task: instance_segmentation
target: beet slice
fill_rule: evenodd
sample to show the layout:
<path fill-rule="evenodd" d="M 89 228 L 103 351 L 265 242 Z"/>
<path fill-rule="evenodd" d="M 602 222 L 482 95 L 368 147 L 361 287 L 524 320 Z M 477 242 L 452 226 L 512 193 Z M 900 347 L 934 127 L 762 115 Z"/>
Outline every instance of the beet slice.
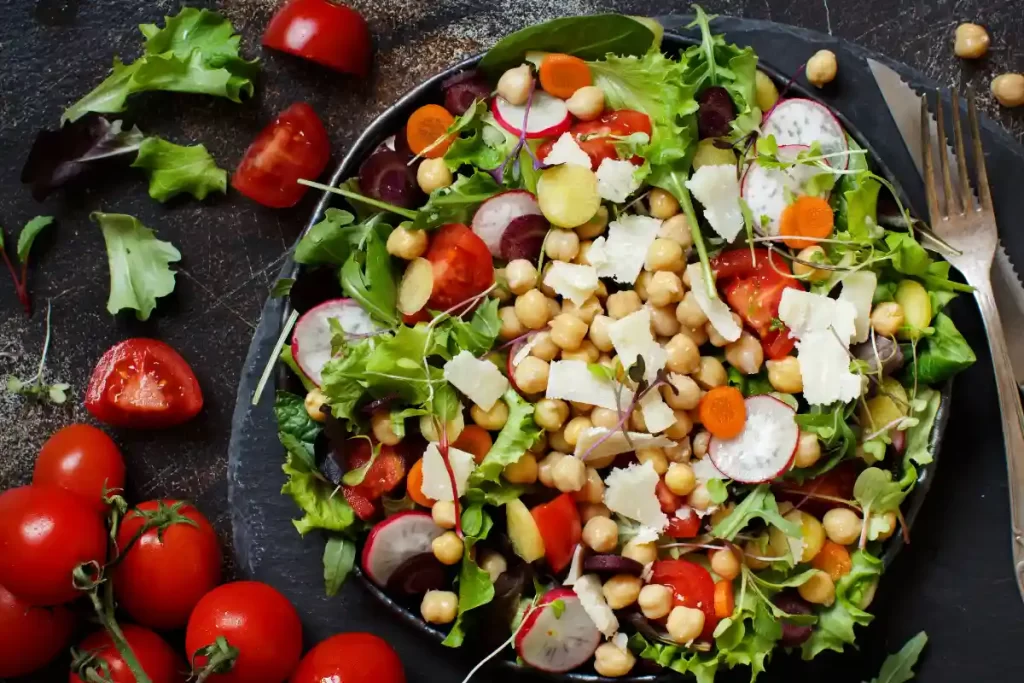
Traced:
<path fill-rule="evenodd" d="M 513 219 L 505 230 L 501 237 L 499 249 L 502 258 L 508 261 L 516 259 L 525 259 L 534 262 L 539 256 L 546 236 L 550 228 L 548 221 L 541 215 L 524 215 Z"/>
<path fill-rule="evenodd" d="M 773 600 L 774 604 L 786 613 L 793 615 L 807 615 L 814 614 L 810 604 L 794 592 L 786 591 L 777 595 Z M 797 647 L 809 639 L 814 628 L 809 625 L 800 625 L 789 623 L 783 617 L 781 621 L 783 634 L 781 640 L 784 647 Z"/>
<path fill-rule="evenodd" d="M 430 590 L 437 590 L 445 587 L 446 581 L 445 566 L 431 553 L 421 553 L 408 558 L 395 569 L 387 581 L 386 587 L 389 592 L 394 592 L 406 595 L 421 595 Z"/>
<path fill-rule="evenodd" d="M 481 76 L 477 75 L 463 80 L 448 87 L 444 88 L 444 107 L 454 115 L 462 115 L 471 107 L 476 100 L 488 101 L 491 93 L 491 88 L 488 82 Z"/>
<path fill-rule="evenodd" d="M 359 172 L 359 184 L 361 192 L 370 197 L 405 208 L 414 208 L 422 202 L 422 193 L 417 184 L 414 169 L 408 165 L 408 157 L 397 151 L 381 151 L 370 156 L 361 166 Z"/>
<path fill-rule="evenodd" d="M 583 564 L 584 573 L 595 573 L 601 575 L 607 575 L 628 574 L 636 576 L 641 576 L 643 572 L 643 564 L 633 559 L 613 554 L 597 554 L 586 558 Z"/>
<path fill-rule="evenodd" d="M 700 138 L 722 137 L 728 134 L 730 130 L 730 124 L 736 116 L 735 106 L 727 90 L 720 86 L 711 86 L 703 91 L 698 98 L 698 126 Z"/>

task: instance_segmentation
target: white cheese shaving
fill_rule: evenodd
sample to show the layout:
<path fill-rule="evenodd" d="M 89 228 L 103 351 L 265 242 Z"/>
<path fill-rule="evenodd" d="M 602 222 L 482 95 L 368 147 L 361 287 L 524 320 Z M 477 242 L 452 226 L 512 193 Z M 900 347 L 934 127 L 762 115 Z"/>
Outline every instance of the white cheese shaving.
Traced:
<path fill-rule="evenodd" d="M 729 479 L 716 468 L 710 457 L 706 456 L 698 460 L 691 460 L 690 465 L 696 480 L 698 484 L 705 483 L 712 479 Z"/>
<path fill-rule="evenodd" d="M 617 430 L 587 455 L 587 459 L 607 457 L 633 451 L 639 448 L 646 448 L 674 446 L 676 442 L 664 436 L 655 436 L 639 432 L 628 432 L 628 437 L 621 430 Z M 589 448 L 609 434 L 610 429 L 602 427 L 591 427 L 582 431 L 579 436 L 574 451 L 575 457 L 581 457 Z"/>
<path fill-rule="evenodd" d="M 730 243 L 744 228 L 744 221 L 740 206 L 740 185 L 735 165 L 707 165 L 699 168 L 684 184 L 704 208 L 704 215 L 712 229 L 720 236 Z"/>
<path fill-rule="evenodd" d="M 570 300 L 578 306 L 582 307 L 588 298 L 597 290 L 599 283 L 597 271 L 593 266 L 572 264 L 560 261 L 552 261 L 545 274 L 544 284 L 554 290 L 558 295 Z"/>
<path fill-rule="evenodd" d="M 613 410 L 625 409 L 631 399 L 632 391 L 621 384 L 608 379 L 598 377 L 590 371 L 585 361 L 569 360 L 552 362 L 549 367 L 549 376 L 546 394 L 547 398 L 579 402 Z"/>
<path fill-rule="evenodd" d="M 733 318 L 732 312 L 728 305 L 719 297 L 712 299 L 709 295 L 704 281 L 700 262 L 687 265 L 687 273 L 689 277 L 692 291 L 700 309 L 704 312 L 716 332 L 728 341 L 736 341 L 741 335 L 742 329 Z"/>
<path fill-rule="evenodd" d="M 576 583 L 583 574 L 584 546 L 578 543 L 575 548 L 574 552 L 569 565 L 569 570 L 565 579 L 563 585 L 572 587 Z"/>
<path fill-rule="evenodd" d="M 611 278 L 623 284 L 634 284 L 644 265 L 649 247 L 657 237 L 662 221 L 645 216 L 628 215 L 610 223 L 607 238 L 602 236 L 594 240 L 587 254 L 588 259 L 597 270 L 598 276 Z"/>
<path fill-rule="evenodd" d="M 594 574 L 588 574 L 579 578 L 572 587 L 574 592 L 579 598 L 581 606 L 601 633 L 608 637 L 613 636 L 618 631 L 619 623 L 613 611 L 608 605 L 603 593 L 601 580 Z"/>
<path fill-rule="evenodd" d="M 798 358 L 803 384 L 803 397 L 810 405 L 824 405 L 838 401 L 847 402 L 862 395 L 863 385 L 862 378 L 857 374 L 850 372 L 850 359 L 848 350 L 836 337 L 832 330 L 808 332 L 797 342 Z"/>
<path fill-rule="evenodd" d="M 628 636 L 622 632 L 618 632 L 612 639 L 612 643 L 621 650 L 625 651 L 628 646 Z"/>
<path fill-rule="evenodd" d="M 676 419 L 674 411 L 666 404 L 657 390 L 648 392 L 639 402 L 641 412 L 647 431 L 653 434 L 665 431 L 675 423 Z"/>
<path fill-rule="evenodd" d="M 639 188 L 640 183 L 635 178 L 636 167 L 630 161 L 604 158 L 596 173 L 598 194 L 604 200 L 618 203 L 622 203 Z"/>
<path fill-rule="evenodd" d="M 463 350 L 444 365 L 443 372 L 445 379 L 453 385 L 483 410 L 489 412 L 509 387 L 509 381 L 493 363 L 477 358 L 467 351 Z"/>
<path fill-rule="evenodd" d="M 544 164 L 552 166 L 561 164 L 581 166 L 591 170 L 591 160 L 589 156 L 578 144 L 575 138 L 569 133 L 563 133 L 552 146 L 548 155 L 542 160 Z"/>
<path fill-rule="evenodd" d="M 538 333 L 530 336 L 526 343 L 519 348 L 512 359 L 512 364 L 513 368 L 517 367 L 529 356 L 532 349 L 536 346 L 543 340 L 542 333 Z"/>
<path fill-rule="evenodd" d="M 877 276 L 873 271 L 861 270 L 846 275 L 843 279 L 839 300 L 848 301 L 852 304 L 855 310 L 855 333 L 853 337 L 853 343 L 860 343 L 868 340 L 870 329 L 870 316 L 873 297 L 877 284 Z"/>
<path fill-rule="evenodd" d="M 614 468 L 605 479 L 606 487 L 604 495 L 604 504 L 612 511 L 638 522 L 642 525 L 660 531 L 668 525 L 669 519 L 662 510 L 656 494 L 656 487 L 660 479 L 651 461 L 640 464 L 633 464 L 626 468 Z"/>
<path fill-rule="evenodd" d="M 608 325 L 608 335 L 623 367 L 629 370 L 636 362 L 638 357 L 644 357 L 645 377 L 648 382 L 652 382 L 656 379 L 658 371 L 665 367 L 667 360 L 667 352 L 655 339 L 651 331 L 651 315 L 649 307 L 642 308 Z"/>
<path fill-rule="evenodd" d="M 827 331 L 831 328 L 842 343 L 847 346 L 855 334 L 855 321 L 857 314 L 854 304 L 847 300 L 839 299 L 832 299 L 827 296 L 787 287 L 783 292 L 779 306 L 779 319 L 788 326 L 792 337 L 801 339 L 810 333 Z"/>
<path fill-rule="evenodd" d="M 451 479 L 446 468 L 442 457 L 436 443 L 431 442 L 424 451 L 423 460 L 423 476 L 422 491 L 427 497 L 441 501 L 453 501 L 453 497 Z M 475 457 L 471 454 L 449 446 L 448 455 L 455 479 L 458 495 L 462 496 L 465 492 L 469 477 L 476 468 Z"/>
<path fill-rule="evenodd" d="M 660 535 L 659 530 L 648 526 L 642 525 L 637 528 L 632 540 L 633 540 L 637 543 L 649 543 L 656 542 Z"/>

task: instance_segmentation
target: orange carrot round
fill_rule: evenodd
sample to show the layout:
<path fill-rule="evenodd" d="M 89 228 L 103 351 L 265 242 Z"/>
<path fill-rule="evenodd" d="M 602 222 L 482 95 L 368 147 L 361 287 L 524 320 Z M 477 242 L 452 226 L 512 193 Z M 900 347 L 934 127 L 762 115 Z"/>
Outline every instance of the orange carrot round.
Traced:
<path fill-rule="evenodd" d="M 563 99 L 568 99 L 579 89 L 592 84 L 592 75 L 585 61 L 577 57 L 564 54 L 557 53 L 545 56 L 539 69 L 539 78 L 542 89 L 550 95 Z"/>
<path fill-rule="evenodd" d="M 437 502 L 427 496 L 422 492 L 423 478 L 423 460 L 419 459 L 411 468 L 407 476 L 406 484 L 408 496 L 416 503 L 424 507 L 431 508 Z"/>
<path fill-rule="evenodd" d="M 468 425 L 463 430 L 456 441 L 451 445 L 457 449 L 472 454 L 477 464 L 481 463 L 491 448 L 493 444 L 490 434 L 484 429 L 477 425 Z"/>
<path fill-rule="evenodd" d="M 843 546 L 830 540 L 826 540 L 818 554 L 813 558 L 811 565 L 815 568 L 825 572 L 836 582 L 852 570 L 852 561 L 849 551 Z"/>
<path fill-rule="evenodd" d="M 823 198 L 810 196 L 800 196 L 791 204 L 785 208 L 780 219 L 780 236 L 784 237 L 784 243 L 788 246 L 795 249 L 801 249 L 817 244 L 816 240 L 799 239 L 803 237 L 822 239 L 828 238 L 832 233 L 834 225 L 834 217 L 832 209 L 828 202 Z"/>
<path fill-rule="evenodd" d="M 699 415 L 704 426 L 712 435 L 724 439 L 730 439 L 738 436 L 743 429 L 746 417 L 746 407 L 742 393 L 736 387 L 722 386 L 711 389 L 701 398 L 699 406 Z"/>
<path fill-rule="evenodd" d="M 715 615 L 720 619 L 724 619 L 730 617 L 734 611 L 734 591 L 732 581 L 723 579 L 715 583 L 714 590 L 714 607 Z"/>
<path fill-rule="evenodd" d="M 454 136 L 445 136 L 449 128 L 455 121 L 454 117 L 444 107 L 434 104 L 429 104 L 421 107 L 412 114 L 407 122 L 406 135 L 410 149 L 414 154 L 433 159 L 442 157 L 454 141 Z"/>

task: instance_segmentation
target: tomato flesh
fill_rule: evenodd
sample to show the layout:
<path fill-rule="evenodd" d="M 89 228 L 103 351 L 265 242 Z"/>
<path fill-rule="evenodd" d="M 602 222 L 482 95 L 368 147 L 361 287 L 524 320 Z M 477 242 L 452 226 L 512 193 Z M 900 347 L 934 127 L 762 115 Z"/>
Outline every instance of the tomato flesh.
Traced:
<path fill-rule="evenodd" d="M 668 536 L 677 539 L 695 538 L 698 534 L 701 526 L 701 519 L 691 508 L 687 507 L 682 517 L 675 515 L 671 516 L 668 527 L 665 532 Z"/>
<path fill-rule="evenodd" d="M 848 461 L 840 464 L 828 472 L 805 481 L 801 484 L 794 481 L 785 481 L 775 487 L 779 499 L 800 505 L 803 510 L 820 517 L 831 508 L 846 507 L 839 500 L 852 500 L 854 484 L 863 467 L 857 462 Z"/>
<path fill-rule="evenodd" d="M 343 633 L 331 637 L 314 647 L 301 661 L 289 679 L 289 683 L 405 683 L 406 679 L 401 661 L 389 644 L 380 637 L 367 633 Z"/>
<path fill-rule="evenodd" d="M 102 422 L 118 427 L 141 428 L 158 428 L 178 425 L 195 417 L 203 406 L 203 396 L 191 367 L 173 348 L 161 341 L 142 338 L 131 338 L 111 347 L 99 361 L 89 381 L 85 399 L 85 406 L 93 416 Z"/>
<path fill-rule="evenodd" d="M 108 435 L 95 427 L 85 424 L 74 424 L 63 428 L 52 435 L 44 444 L 36 461 L 32 480 L 34 485 L 58 486 L 80 496 L 99 512 L 105 511 L 107 507 L 104 498 L 106 492 L 118 493 L 122 492 L 125 480 L 125 465 L 119 449 Z"/>
<path fill-rule="evenodd" d="M 551 501 L 534 507 L 531 512 L 543 539 L 545 547 L 545 558 L 552 571 L 557 574 L 564 570 L 569 564 L 575 549 L 581 538 L 582 526 L 576 505 L 571 495 L 566 492 Z"/>
<path fill-rule="evenodd" d="M 577 143 L 590 157 L 592 170 L 597 170 L 604 159 L 618 159 L 618 153 L 615 145 L 616 141 L 608 136 L 626 136 L 638 132 L 652 135 L 652 125 L 649 117 L 642 112 L 631 110 L 617 110 L 602 114 L 599 118 L 593 121 L 576 123 L 570 130 L 570 134 L 576 139 Z M 538 149 L 537 156 L 542 160 L 547 157 L 555 140 L 548 140 Z M 632 163 L 642 164 L 643 160 L 635 156 Z"/>
<path fill-rule="evenodd" d="M 275 13 L 263 35 L 262 44 L 266 47 L 304 58 L 344 73 L 348 73 L 363 77 L 368 76 L 372 58 L 372 40 L 367 23 L 359 13 L 349 7 L 327 0 L 291 0 Z"/>
<path fill-rule="evenodd" d="M 188 667 L 171 646 L 151 630 L 132 624 L 122 624 L 121 629 L 128 645 L 152 683 L 184 683 Z M 108 633 L 104 631 L 98 631 L 85 639 L 76 647 L 79 651 L 92 653 L 97 661 L 90 666 L 97 675 L 87 680 L 98 680 L 102 677 L 112 683 L 135 683 L 136 678 L 122 658 Z M 86 679 L 73 672 L 69 676 L 70 683 L 85 683 Z"/>
<path fill-rule="evenodd" d="M 476 296 L 492 285 L 494 281 L 494 267 L 490 252 L 483 240 L 464 224 L 447 224 L 439 229 L 433 236 L 425 257 L 433 266 L 433 289 L 428 304 L 432 309 L 447 310 Z"/>
<path fill-rule="evenodd" d="M 3 635 L 0 639 L 0 679 L 15 678 L 32 672 L 46 665 L 65 649 L 72 635 L 75 624 L 74 614 L 63 606 L 49 608 L 32 606 L 16 597 L 0 585 L 0 631 Z"/>
<path fill-rule="evenodd" d="M 659 560 L 654 563 L 651 583 L 669 586 L 674 591 L 674 605 L 700 609 L 705 615 L 704 627 L 700 638 L 704 640 L 712 640 L 714 631 L 719 620 L 715 612 L 715 592 L 714 581 L 707 569 L 695 563 L 681 560 Z"/>
<path fill-rule="evenodd" d="M 256 202 L 272 208 L 284 208 L 296 205 L 309 189 L 297 183 L 299 179 L 315 179 L 323 172 L 330 158 L 330 141 L 326 130 L 314 110 L 307 103 L 302 102 L 291 105 L 261 132 L 247 150 L 232 178 L 232 187 Z"/>

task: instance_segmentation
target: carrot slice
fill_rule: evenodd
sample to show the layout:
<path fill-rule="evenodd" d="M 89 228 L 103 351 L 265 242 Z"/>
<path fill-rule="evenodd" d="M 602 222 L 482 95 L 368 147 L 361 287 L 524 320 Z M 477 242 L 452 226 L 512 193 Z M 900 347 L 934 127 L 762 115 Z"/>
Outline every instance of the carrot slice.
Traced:
<path fill-rule="evenodd" d="M 823 239 L 828 238 L 832 233 L 834 225 L 834 217 L 832 209 L 828 202 L 821 197 L 805 196 L 800 196 L 793 203 L 786 207 L 780 218 L 780 236 L 784 237 L 784 243 L 791 248 L 800 249 L 817 244 L 816 240 L 800 239 L 800 237 Z"/>
<path fill-rule="evenodd" d="M 813 567 L 827 573 L 835 582 L 852 570 L 852 561 L 849 551 L 843 546 L 830 540 L 826 540 L 820 551 L 813 559 L 811 563 Z"/>
<path fill-rule="evenodd" d="M 423 460 L 419 459 L 411 468 L 407 476 L 407 481 L 406 483 L 408 496 L 416 503 L 424 507 L 431 508 L 437 502 L 427 496 L 422 492 L 423 478 Z"/>
<path fill-rule="evenodd" d="M 451 445 L 455 448 L 473 454 L 475 460 L 477 464 L 481 463 L 491 448 L 493 444 L 490 434 L 484 429 L 477 425 L 468 425 L 463 430 L 456 441 Z"/>
<path fill-rule="evenodd" d="M 699 406 L 699 415 L 704 426 L 713 436 L 725 439 L 735 438 L 743 429 L 746 417 L 746 409 L 742 393 L 736 387 L 722 386 L 711 389 L 701 398 Z"/>
<path fill-rule="evenodd" d="M 714 584 L 714 605 L 715 615 L 720 619 L 728 618 L 733 614 L 735 606 L 734 601 L 734 591 L 732 582 L 728 580 L 723 579 Z"/>
<path fill-rule="evenodd" d="M 453 116 L 444 107 L 434 104 L 428 104 L 417 109 L 409 118 L 406 129 L 407 140 L 410 148 L 414 154 L 433 159 L 443 157 L 455 138 L 454 134 L 445 137 L 448 130 L 455 120 Z"/>
<path fill-rule="evenodd" d="M 540 84 L 544 91 L 553 96 L 563 99 L 568 99 L 579 89 L 592 84 L 592 76 L 590 70 L 585 61 L 577 57 L 564 54 L 557 53 L 548 55 L 544 58 L 539 69 Z"/>

